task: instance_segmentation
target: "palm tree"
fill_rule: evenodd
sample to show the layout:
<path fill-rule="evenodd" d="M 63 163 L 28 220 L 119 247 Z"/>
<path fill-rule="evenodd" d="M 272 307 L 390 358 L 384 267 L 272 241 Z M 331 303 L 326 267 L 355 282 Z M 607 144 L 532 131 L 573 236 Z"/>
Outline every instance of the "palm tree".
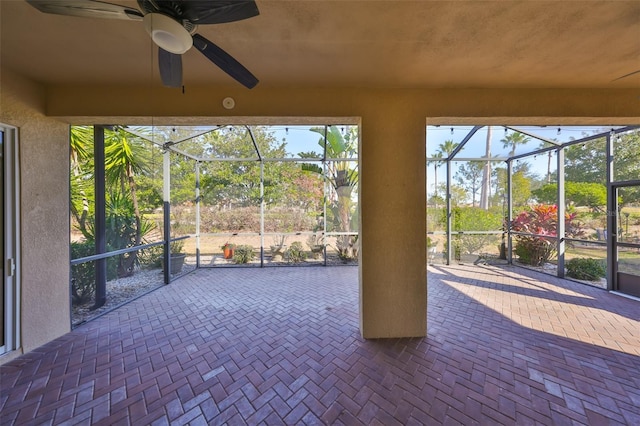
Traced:
<path fill-rule="evenodd" d="M 439 158 L 447 158 L 447 162 L 450 156 L 455 149 L 459 146 L 459 143 L 456 143 L 452 140 L 445 140 L 444 142 L 439 144 L 434 157 Z M 435 166 L 436 170 L 442 163 L 441 161 L 437 161 Z M 436 179 L 436 189 L 437 187 L 437 178 Z M 437 170 L 435 175 L 437 176 Z"/>
<path fill-rule="evenodd" d="M 124 129 L 120 128 L 107 134 L 105 140 L 105 172 L 107 185 L 120 186 L 120 193 L 125 195 L 128 191 L 131 198 L 135 224 L 135 246 L 140 245 L 142 238 L 142 220 L 139 208 L 135 178 L 136 174 L 144 173 L 147 169 L 146 152 L 141 144 L 129 139 L 130 135 Z M 136 252 L 132 252 L 130 256 L 126 257 L 119 265 L 118 272 L 119 276 L 131 275 L 137 258 Z"/>
<path fill-rule="evenodd" d="M 548 151 L 547 168 L 547 172 L 546 179 L 547 183 L 551 183 L 551 167 L 552 159 L 554 152 L 552 151 Z M 538 148 L 541 149 L 546 148 L 548 145 L 546 143 L 542 142 L 539 146 Z M 557 141 L 557 139 L 553 139 L 551 140 Z"/>
<path fill-rule="evenodd" d="M 531 140 L 525 135 L 521 133 L 517 132 L 513 132 L 506 135 L 501 141 L 503 144 L 503 148 L 511 147 L 511 150 L 509 154 L 509 158 L 515 156 L 515 152 L 518 145 L 524 145 Z"/>
<path fill-rule="evenodd" d="M 86 220 L 89 214 L 89 199 L 93 191 L 90 178 L 93 170 L 93 157 L 92 153 L 93 139 L 93 129 L 90 127 L 80 127 L 72 126 L 70 134 L 70 170 L 71 174 L 70 178 L 71 200 L 70 207 L 71 213 L 77 221 L 79 230 L 86 236 L 87 235 Z"/>
<path fill-rule="evenodd" d="M 359 178 L 357 164 L 353 165 L 354 161 L 339 161 L 343 159 L 349 159 L 357 156 L 357 137 L 356 128 L 351 128 L 343 135 L 338 126 L 327 126 L 326 131 L 326 144 L 325 140 L 325 128 L 311 128 L 310 130 L 322 136 L 318 143 L 323 149 L 325 153 L 324 158 L 337 161 L 325 161 L 326 172 L 325 177 L 329 183 L 332 191 L 331 196 L 337 215 L 340 232 L 350 232 L 353 189 L 357 187 Z M 357 257 L 356 239 L 347 235 L 340 235 L 337 241 L 339 255 L 349 258 Z M 302 169 L 320 174 L 324 173 L 322 168 L 316 164 L 303 164 Z"/>
<path fill-rule="evenodd" d="M 451 140 L 447 140 L 438 145 L 438 150 L 435 152 L 441 154 L 441 158 L 444 155 L 447 159 L 451 154 L 459 145 L 459 143 L 456 143 Z"/>
<path fill-rule="evenodd" d="M 438 151 L 433 155 L 434 175 L 434 198 L 436 204 L 435 207 L 437 208 L 437 199 L 438 193 L 437 195 L 438 185 L 437 170 L 440 166 L 441 164 L 441 160 L 443 156 L 442 152 Z"/>

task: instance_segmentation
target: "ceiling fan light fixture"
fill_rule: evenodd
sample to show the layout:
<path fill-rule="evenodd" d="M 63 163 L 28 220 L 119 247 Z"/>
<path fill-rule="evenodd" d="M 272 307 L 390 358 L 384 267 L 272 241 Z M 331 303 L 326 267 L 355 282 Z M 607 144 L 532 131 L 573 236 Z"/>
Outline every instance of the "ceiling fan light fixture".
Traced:
<path fill-rule="evenodd" d="M 158 13 L 149 13 L 143 17 L 144 26 L 146 30 L 150 35 L 155 44 L 168 52 L 176 54 L 182 54 L 188 51 L 193 46 L 193 40 L 191 34 L 177 21 L 165 15 Z"/>

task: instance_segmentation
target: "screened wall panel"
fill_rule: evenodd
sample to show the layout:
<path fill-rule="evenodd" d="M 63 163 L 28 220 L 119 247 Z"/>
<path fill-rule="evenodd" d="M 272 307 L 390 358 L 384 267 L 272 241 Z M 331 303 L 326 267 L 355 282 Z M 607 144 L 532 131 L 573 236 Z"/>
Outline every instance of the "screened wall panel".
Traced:
<path fill-rule="evenodd" d="M 142 282 L 147 282 L 146 273 L 153 273 L 160 282 L 167 282 L 198 267 L 237 266 L 356 264 L 359 252 L 358 229 L 358 127 L 351 125 L 211 126 L 157 126 L 145 127 L 105 126 L 105 195 L 107 218 L 104 231 L 107 235 L 107 252 L 118 250 L 117 254 L 105 256 L 107 267 L 107 287 L 119 280 L 137 277 Z M 79 297 L 84 304 L 92 304 L 97 290 L 94 260 L 82 260 L 95 253 L 92 235 L 95 212 L 94 199 L 93 128 L 74 128 L 70 177 L 72 195 L 71 220 L 72 261 L 74 289 L 85 288 L 88 296 Z M 111 306 L 118 296 L 107 291 L 107 306 Z M 165 253 L 165 229 L 169 230 L 166 245 L 170 252 Z"/>

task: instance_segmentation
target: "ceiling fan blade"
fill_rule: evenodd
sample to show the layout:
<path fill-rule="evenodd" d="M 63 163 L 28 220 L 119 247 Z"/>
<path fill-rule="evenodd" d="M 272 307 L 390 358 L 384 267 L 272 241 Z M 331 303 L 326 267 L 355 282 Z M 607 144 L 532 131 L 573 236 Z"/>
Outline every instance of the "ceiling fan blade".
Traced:
<path fill-rule="evenodd" d="M 25 0 L 33 7 L 44 13 L 82 17 L 130 20 L 142 20 L 143 14 L 136 9 L 114 4 L 91 0 Z"/>
<path fill-rule="evenodd" d="M 158 48 L 159 68 L 161 79 L 164 86 L 169 87 L 178 88 L 182 86 L 182 59 L 181 55 L 170 53 L 161 48 Z"/>
<path fill-rule="evenodd" d="M 612 82 L 626 78 L 636 74 L 640 73 L 640 70 L 636 70 L 636 71 L 626 74 L 610 81 L 611 82 Z"/>
<path fill-rule="evenodd" d="M 172 17 L 177 18 L 181 15 L 184 4 L 182 0 L 137 0 L 138 5 L 144 13 L 152 13 L 159 12 Z"/>
<path fill-rule="evenodd" d="M 215 24 L 233 22 L 250 18 L 259 15 L 259 11 L 255 1 L 251 0 L 214 0 L 210 1 L 193 1 L 184 3 L 182 17 L 195 24 Z"/>
<path fill-rule="evenodd" d="M 199 34 L 193 34 L 193 45 L 211 61 L 229 75 L 249 89 L 255 87 L 259 80 L 248 70 L 236 60 L 222 49 Z"/>

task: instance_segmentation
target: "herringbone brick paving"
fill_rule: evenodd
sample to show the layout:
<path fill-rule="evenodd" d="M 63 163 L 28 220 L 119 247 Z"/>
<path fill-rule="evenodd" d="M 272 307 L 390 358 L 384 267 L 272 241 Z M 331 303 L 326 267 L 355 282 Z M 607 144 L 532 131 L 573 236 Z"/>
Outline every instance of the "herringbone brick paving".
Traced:
<path fill-rule="evenodd" d="M 366 341 L 359 336 L 357 268 L 202 269 L 89 323 L 40 348 L 0 367 L 0 424 L 149 424 L 153 425 L 212 424 L 374 424 L 383 425 L 406 424 L 554 424 L 640 424 L 640 303 L 594 288 L 517 268 L 480 266 L 428 267 L 428 337 Z"/>

